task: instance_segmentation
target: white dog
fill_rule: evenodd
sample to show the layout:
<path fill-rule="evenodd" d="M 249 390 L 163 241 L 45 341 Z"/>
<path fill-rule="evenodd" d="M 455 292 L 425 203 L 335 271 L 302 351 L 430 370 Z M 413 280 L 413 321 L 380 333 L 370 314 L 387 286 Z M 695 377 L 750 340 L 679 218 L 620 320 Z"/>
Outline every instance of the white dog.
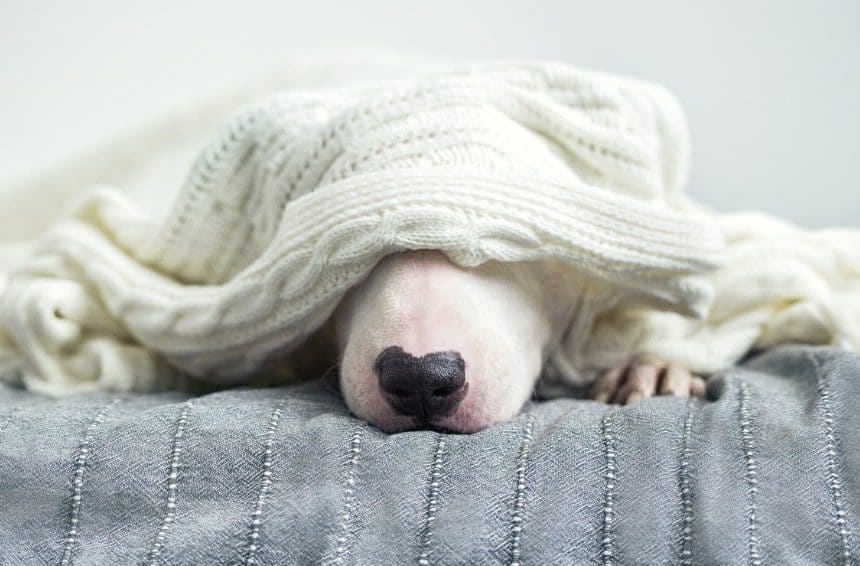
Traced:
<path fill-rule="evenodd" d="M 339 354 L 339 385 L 349 408 L 360 417 L 389 432 L 418 428 L 429 428 L 472 433 L 514 416 L 531 396 L 545 362 L 567 328 L 581 290 L 564 269 L 549 262 L 511 263 L 489 262 L 473 269 L 460 268 L 435 251 L 416 251 L 390 255 L 381 262 L 361 284 L 351 290 L 333 317 Z M 628 365 L 605 372 L 592 389 L 593 399 L 631 404 L 653 395 L 702 396 L 705 381 L 682 368 L 651 358 L 637 358 Z"/>

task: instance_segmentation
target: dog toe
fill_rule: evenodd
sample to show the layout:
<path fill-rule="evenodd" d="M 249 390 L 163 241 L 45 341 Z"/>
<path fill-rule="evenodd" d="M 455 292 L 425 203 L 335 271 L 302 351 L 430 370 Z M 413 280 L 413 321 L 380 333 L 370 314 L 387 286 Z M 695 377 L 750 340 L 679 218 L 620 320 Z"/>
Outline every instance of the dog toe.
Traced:
<path fill-rule="evenodd" d="M 665 368 L 659 389 L 659 394 L 681 397 L 689 397 L 691 389 L 691 383 L 693 376 L 690 371 L 678 366 L 670 364 Z"/>
<path fill-rule="evenodd" d="M 629 368 L 629 376 L 626 383 L 619 391 L 616 401 L 623 404 L 632 404 L 643 400 L 653 396 L 656 392 L 661 370 L 660 366 L 650 363 L 645 364 L 634 365 Z"/>
<path fill-rule="evenodd" d="M 698 398 L 704 398 L 706 392 L 706 388 L 707 384 L 705 379 L 699 376 L 693 375 L 692 374 L 690 384 L 690 396 Z"/>
<path fill-rule="evenodd" d="M 626 366 L 620 366 L 610 369 L 602 373 L 592 386 L 589 397 L 599 402 L 608 403 L 615 394 L 623 382 L 626 370 Z"/>

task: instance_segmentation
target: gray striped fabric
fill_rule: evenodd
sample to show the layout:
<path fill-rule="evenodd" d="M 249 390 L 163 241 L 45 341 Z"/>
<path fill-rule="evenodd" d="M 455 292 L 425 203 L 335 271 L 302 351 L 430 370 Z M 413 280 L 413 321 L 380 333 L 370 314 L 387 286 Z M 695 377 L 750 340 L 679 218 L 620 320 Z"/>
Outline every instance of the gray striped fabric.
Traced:
<path fill-rule="evenodd" d="M 714 379 L 709 390 L 718 398 L 708 403 L 662 398 L 623 408 L 567 399 L 531 404 L 516 420 L 475 435 L 442 435 L 426 431 L 386 435 L 350 417 L 340 399 L 317 383 L 290 388 L 227 391 L 191 399 L 181 394 L 122 397 L 89 395 L 56 402 L 7 388 L 0 392 L 0 564 L 503 564 L 857 564 L 860 557 L 860 394 L 860 357 L 828 349 L 792 347 L 770 352 Z"/>

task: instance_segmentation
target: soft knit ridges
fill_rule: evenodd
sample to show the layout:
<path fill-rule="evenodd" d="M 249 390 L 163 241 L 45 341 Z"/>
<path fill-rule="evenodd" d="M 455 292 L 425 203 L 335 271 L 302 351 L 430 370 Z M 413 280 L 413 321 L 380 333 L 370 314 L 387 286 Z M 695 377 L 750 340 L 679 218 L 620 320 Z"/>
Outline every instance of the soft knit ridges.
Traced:
<path fill-rule="evenodd" d="M 855 351 L 860 350 L 860 230 L 835 229 L 809 232 L 760 213 L 736 213 L 719 216 L 718 221 L 727 241 L 726 265 L 712 275 L 716 299 L 707 317 L 697 320 L 654 310 L 622 309 L 605 316 L 582 346 L 581 355 L 599 367 L 617 363 L 625 351 L 650 352 L 705 373 L 721 369 L 737 361 L 753 348 L 765 348 L 778 344 L 792 342 L 833 345 Z"/>
<path fill-rule="evenodd" d="M 221 136 L 200 155 L 167 218 L 161 223 L 148 218 L 116 190 L 100 189 L 82 199 L 73 216 L 40 239 L 28 259 L 9 274 L 5 290 L 0 289 L 0 365 L 13 360 L 23 380 L 34 388 L 57 393 L 91 387 L 148 388 L 167 370 L 163 363 L 214 381 L 236 381 L 258 369 L 269 357 L 292 349 L 325 321 L 341 297 L 386 254 L 405 249 L 436 248 L 464 267 L 484 262 L 559 259 L 593 282 L 596 292 L 582 309 L 555 362 L 570 380 L 607 359 L 607 350 L 585 342 L 598 318 L 609 309 L 657 307 L 704 318 L 714 297 L 711 275 L 725 257 L 724 234 L 715 215 L 704 212 L 682 195 L 690 155 L 683 113 L 671 95 L 657 86 L 555 64 L 524 62 L 473 66 L 407 79 L 283 93 L 239 111 Z M 616 358 L 632 351 L 610 349 Z M 631 343 L 612 336 L 605 343 Z"/>
<path fill-rule="evenodd" d="M 682 121 L 667 127 L 664 122 L 679 115 L 669 96 L 650 98 L 657 88 L 606 80 L 610 87 L 566 66 L 494 66 L 485 74 L 396 83 L 354 95 L 348 89 L 340 96 L 297 93 L 278 97 L 239 116 L 228 131 L 206 151 L 192 172 L 173 215 L 143 259 L 157 259 L 160 268 L 206 283 L 222 280 L 243 261 L 235 256 L 254 257 L 269 242 L 286 203 L 312 190 L 364 172 L 425 165 L 430 160 L 457 168 L 466 174 L 485 171 L 496 176 L 509 170 L 572 182 L 575 173 L 599 186 L 633 194 L 640 200 L 662 201 L 664 191 L 678 191 L 678 185 L 664 185 L 664 177 L 679 183 L 686 160 L 686 134 Z M 217 220 L 232 213 L 238 218 L 225 218 L 231 228 L 232 256 L 219 246 L 216 258 L 207 258 L 209 234 L 226 235 Z M 551 154 L 543 138 L 549 138 L 576 163 L 572 165 Z M 442 154 L 455 148 L 460 154 Z"/>

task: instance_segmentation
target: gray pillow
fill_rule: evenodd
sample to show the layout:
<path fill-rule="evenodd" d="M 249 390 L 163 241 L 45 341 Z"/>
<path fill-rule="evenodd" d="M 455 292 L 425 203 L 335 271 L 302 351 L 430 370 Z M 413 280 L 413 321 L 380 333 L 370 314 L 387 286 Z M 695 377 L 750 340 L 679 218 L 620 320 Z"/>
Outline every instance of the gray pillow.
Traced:
<path fill-rule="evenodd" d="M 99 394 L 54 401 L 7 388 L 0 390 L 0 563 L 161 564 L 418 564 L 855 563 L 860 555 L 858 472 L 860 468 L 860 370 L 857 356 L 827 348 L 786 347 L 764 354 L 711 380 L 712 403 L 662 397 L 624 408 L 571 399 L 532 403 L 515 420 L 474 435 L 442 435 L 426 431 L 386 435 L 350 416 L 340 398 L 319 383 L 276 389 L 236 389 L 190 399 L 184 394 L 115 397 Z"/>

